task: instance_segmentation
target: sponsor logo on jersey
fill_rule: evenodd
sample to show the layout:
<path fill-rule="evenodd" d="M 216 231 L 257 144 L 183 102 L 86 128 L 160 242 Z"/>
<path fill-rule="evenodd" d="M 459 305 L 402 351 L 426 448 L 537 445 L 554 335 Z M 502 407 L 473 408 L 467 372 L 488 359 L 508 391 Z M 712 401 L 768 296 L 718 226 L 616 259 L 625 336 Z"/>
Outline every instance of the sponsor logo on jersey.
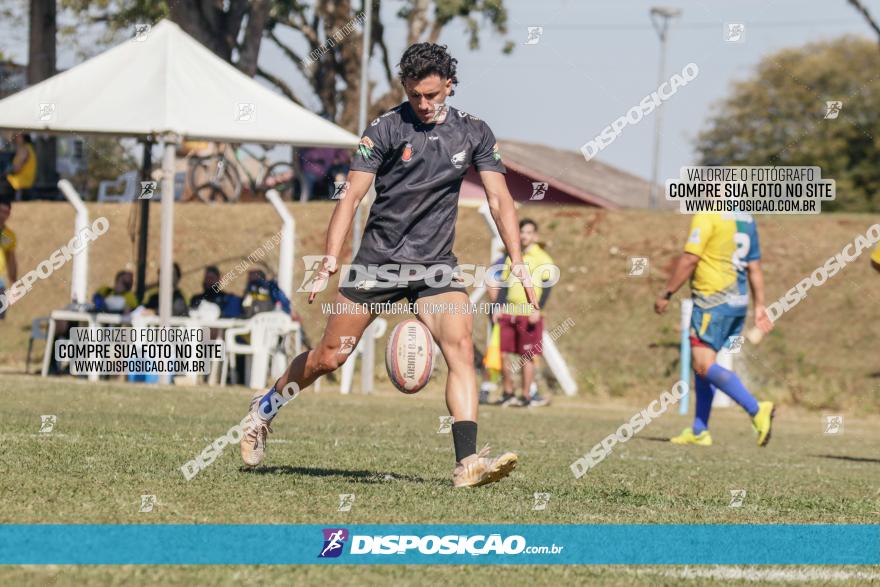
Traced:
<path fill-rule="evenodd" d="M 500 161 L 502 157 L 501 154 L 500 149 L 497 143 L 493 146 L 492 154 L 492 158 L 496 161 Z"/>
<path fill-rule="evenodd" d="M 377 118 L 371 122 L 371 126 L 375 126 L 379 124 L 380 120 L 380 118 Z"/>
<path fill-rule="evenodd" d="M 464 164 L 466 156 L 466 151 L 464 150 L 456 154 L 451 157 L 451 163 L 456 169 L 460 169 Z"/>
<path fill-rule="evenodd" d="M 698 227 L 693 230 L 688 239 L 688 244 L 700 244 L 701 240 L 700 232 L 700 228 Z"/>
<path fill-rule="evenodd" d="M 413 149 L 411 144 L 407 143 L 404 149 L 401 157 L 403 162 L 408 162 L 412 159 L 413 153 Z"/>
<path fill-rule="evenodd" d="M 373 153 L 374 145 L 371 139 L 367 136 L 363 136 L 360 141 L 358 147 L 358 152 L 362 158 L 367 159 L 371 158 Z"/>
<path fill-rule="evenodd" d="M 477 121 L 481 120 L 477 117 L 464 111 L 458 110 L 457 113 L 460 118 L 463 118 L 468 117 L 473 120 Z"/>

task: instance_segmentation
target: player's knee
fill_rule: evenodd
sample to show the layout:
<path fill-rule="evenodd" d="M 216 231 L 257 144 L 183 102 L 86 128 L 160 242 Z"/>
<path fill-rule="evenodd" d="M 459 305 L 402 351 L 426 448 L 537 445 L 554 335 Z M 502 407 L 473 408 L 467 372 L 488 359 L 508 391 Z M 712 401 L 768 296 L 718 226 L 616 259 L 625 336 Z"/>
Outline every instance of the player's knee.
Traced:
<path fill-rule="evenodd" d="M 472 340 L 468 337 L 463 337 L 447 345 L 446 352 L 445 354 L 452 356 L 461 361 L 469 364 L 473 364 L 474 354 L 474 350 Z"/>
<path fill-rule="evenodd" d="M 322 375 L 328 374 L 339 368 L 345 361 L 348 355 L 340 355 L 337 348 L 321 348 L 316 352 L 315 363 L 315 369 Z"/>
<path fill-rule="evenodd" d="M 693 369 L 696 374 L 702 377 L 706 377 L 711 364 L 704 361 L 695 360 L 693 363 Z"/>

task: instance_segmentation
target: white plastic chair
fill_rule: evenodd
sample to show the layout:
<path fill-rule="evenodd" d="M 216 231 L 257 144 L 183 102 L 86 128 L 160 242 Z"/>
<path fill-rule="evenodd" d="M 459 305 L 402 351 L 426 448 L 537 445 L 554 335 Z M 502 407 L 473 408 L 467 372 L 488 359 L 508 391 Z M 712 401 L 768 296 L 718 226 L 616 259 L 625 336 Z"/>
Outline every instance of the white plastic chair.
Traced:
<path fill-rule="evenodd" d="M 28 344 L 26 359 L 26 373 L 29 373 L 29 367 L 34 340 L 47 340 L 48 334 L 48 329 L 49 317 L 41 317 L 32 320 L 31 329 Z"/>
<path fill-rule="evenodd" d="M 259 389 L 265 387 L 268 375 L 270 358 L 284 336 L 299 329 L 299 324 L 293 321 L 288 314 L 281 312 L 264 312 L 256 314 L 244 327 L 227 329 L 224 336 L 225 348 L 225 354 L 221 374 L 221 385 L 225 385 L 227 379 L 229 364 L 237 355 L 252 355 L 250 370 L 249 385 L 252 389 Z M 250 343 L 241 343 L 236 340 L 236 336 L 250 335 Z"/>
<path fill-rule="evenodd" d="M 130 171 L 121 175 L 114 180 L 106 180 L 99 183 L 98 195 L 97 202 L 129 202 L 134 200 L 138 195 L 138 171 Z M 109 191 L 121 188 L 122 191 L 117 193 Z"/>

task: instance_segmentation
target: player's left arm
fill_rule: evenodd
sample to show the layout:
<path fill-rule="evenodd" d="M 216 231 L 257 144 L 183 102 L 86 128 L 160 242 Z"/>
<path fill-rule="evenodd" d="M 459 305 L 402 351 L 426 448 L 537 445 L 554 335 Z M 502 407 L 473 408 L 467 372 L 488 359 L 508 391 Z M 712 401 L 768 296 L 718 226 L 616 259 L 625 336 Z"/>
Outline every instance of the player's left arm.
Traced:
<path fill-rule="evenodd" d="M 766 309 L 765 302 L 764 278 L 759 259 L 750 261 L 747 266 L 749 283 L 755 306 L 755 325 L 765 334 L 770 332 L 773 328 L 773 324 Z"/>
<path fill-rule="evenodd" d="M 749 283 L 755 307 L 755 326 L 766 335 L 773 329 L 773 323 L 766 309 L 764 279 L 761 264 L 761 250 L 759 234 L 756 226 L 753 222 L 748 240 L 748 249 L 743 260 L 746 264 Z"/>
<path fill-rule="evenodd" d="M 529 268 L 523 261 L 520 245 L 518 220 L 513 199 L 509 191 L 503 174 L 495 171 L 481 170 L 480 175 L 487 197 L 489 208 L 493 219 L 511 260 L 511 273 L 522 282 L 527 299 L 533 308 L 537 309 L 539 305 L 532 286 Z"/>

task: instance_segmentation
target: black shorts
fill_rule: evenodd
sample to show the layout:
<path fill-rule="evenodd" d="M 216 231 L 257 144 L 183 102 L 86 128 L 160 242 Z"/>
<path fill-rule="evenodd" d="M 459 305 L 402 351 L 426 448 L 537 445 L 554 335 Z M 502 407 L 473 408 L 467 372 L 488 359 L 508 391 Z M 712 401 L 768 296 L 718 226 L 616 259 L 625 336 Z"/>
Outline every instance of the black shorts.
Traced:
<path fill-rule="evenodd" d="M 405 286 L 384 287 L 376 286 L 368 289 L 361 287 L 340 287 L 339 292 L 348 299 L 357 303 L 375 305 L 394 303 L 406 298 L 412 306 L 418 299 L 448 292 L 461 292 L 467 295 L 466 287 L 458 283 L 453 282 L 447 285 L 435 286 L 429 285 L 423 280 L 411 281 Z"/>

